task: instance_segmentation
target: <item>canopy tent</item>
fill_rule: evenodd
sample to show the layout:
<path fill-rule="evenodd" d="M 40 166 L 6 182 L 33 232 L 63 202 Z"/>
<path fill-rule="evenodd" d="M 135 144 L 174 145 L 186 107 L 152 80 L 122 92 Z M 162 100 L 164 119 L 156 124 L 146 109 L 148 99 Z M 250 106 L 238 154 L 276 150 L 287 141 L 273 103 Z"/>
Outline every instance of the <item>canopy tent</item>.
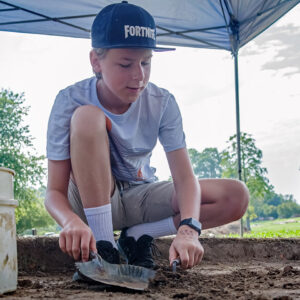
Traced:
<path fill-rule="evenodd" d="M 154 16 L 157 26 L 158 44 L 204 48 L 223 49 L 235 53 L 240 48 L 272 24 L 300 2 L 300 0 L 172 0 L 130 0 L 129 2 L 144 7 Z M 7 31 L 53 35 L 84 38 L 89 38 L 91 24 L 97 12 L 105 6 L 118 1 L 102 0 L 45 0 L 41 1 L 35 0 L 0 0 L 0 31 Z"/>
<path fill-rule="evenodd" d="M 227 50 L 231 52 L 234 58 L 235 74 L 236 108 L 237 144 L 238 164 L 238 176 L 241 180 L 240 130 L 239 103 L 238 74 L 238 53 L 239 49 L 265 30 L 300 2 L 300 0 L 129 0 L 130 3 L 139 5 L 145 8 L 154 16 L 157 26 L 157 40 L 159 44 L 166 45 Z M 84 38 L 89 38 L 92 21 L 102 7 L 118 1 L 100 0 L 25 0 L 0 0 L 0 31 L 7 31 L 53 35 Z"/>

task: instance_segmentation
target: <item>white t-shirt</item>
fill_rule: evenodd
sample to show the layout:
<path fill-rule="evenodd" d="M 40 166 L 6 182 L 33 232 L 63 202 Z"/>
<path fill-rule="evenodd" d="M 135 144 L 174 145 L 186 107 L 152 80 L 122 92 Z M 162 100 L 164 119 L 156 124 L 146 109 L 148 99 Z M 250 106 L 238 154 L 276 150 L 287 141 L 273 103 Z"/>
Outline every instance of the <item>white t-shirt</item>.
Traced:
<path fill-rule="evenodd" d="M 150 159 L 158 137 L 166 153 L 172 151 L 185 147 L 185 137 L 182 126 L 182 118 L 177 104 L 173 95 L 166 90 L 149 83 L 137 100 L 133 103 L 125 113 L 121 114 L 114 114 L 105 109 L 98 100 L 96 87 L 97 79 L 94 77 L 79 82 L 60 91 L 57 96 L 51 112 L 48 125 L 47 140 L 47 157 L 51 160 L 64 160 L 70 158 L 70 120 L 76 108 L 83 105 L 94 105 L 102 109 L 102 110 L 111 123 L 111 128 L 108 132 L 110 147 L 111 166 L 112 172 L 116 179 L 130 182 L 136 184 L 146 182 L 153 182 L 155 179 L 155 168 L 150 167 Z"/>

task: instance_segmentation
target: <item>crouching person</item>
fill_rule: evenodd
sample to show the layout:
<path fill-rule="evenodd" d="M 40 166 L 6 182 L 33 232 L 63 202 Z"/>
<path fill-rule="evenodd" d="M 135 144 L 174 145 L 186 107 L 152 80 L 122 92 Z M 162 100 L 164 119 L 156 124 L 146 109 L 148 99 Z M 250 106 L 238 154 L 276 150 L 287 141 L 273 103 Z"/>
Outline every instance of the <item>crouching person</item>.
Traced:
<path fill-rule="evenodd" d="M 176 234 L 169 251 L 170 262 L 179 257 L 183 268 L 190 268 L 200 263 L 203 256 L 203 248 L 199 240 L 201 230 L 225 224 L 241 218 L 246 210 L 249 198 L 247 189 L 242 182 L 229 179 L 204 179 L 199 181 L 195 178 L 187 152 L 180 111 L 173 95 L 167 91 L 149 82 L 152 54 L 156 51 L 175 50 L 168 48 L 160 48 L 156 46 L 156 30 L 153 17 L 141 7 L 124 2 L 104 7 L 94 20 L 91 30 L 92 49 L 90 53 L 90 62 L 96 76 L 77 83 L 59 92 L 52 109 L 48 125 L 47 144 L 48 170 L 48 184 L 45 205 L 49 212 L 62 228 L 59 240 L 60 248 L 76 260 L 88 261 L 89 251 L 97 252 L 110 263 L 120 263 L 120 254 L 125 257 L 129 264 L 151 268 L 155 267 L 150 248 L 155 238 Z M 152 151 L 158 139 L 164 148 L 172 176 L 174 182 L 155 182 L 155 170 L 149 165 Z M 119 240 L 115 243 L 113 230 L 122 230 Z"/>

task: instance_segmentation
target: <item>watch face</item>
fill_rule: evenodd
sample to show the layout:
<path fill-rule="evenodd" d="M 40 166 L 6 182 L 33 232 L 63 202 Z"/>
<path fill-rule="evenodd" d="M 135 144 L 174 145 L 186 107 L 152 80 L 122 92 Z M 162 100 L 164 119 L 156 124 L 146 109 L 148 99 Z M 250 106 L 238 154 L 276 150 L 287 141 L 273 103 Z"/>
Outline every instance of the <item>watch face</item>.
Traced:
<path fill-rule="evenodd" d="M 192 218 L 192 223 L 193 225 L 201 230 L 201 223 L 197 221 L 197 220 Z"/>
<path fill-rule="evenodd" d="M 200 222 L 193 218 L 187 218 L 189 219 L 185 219 L 180 222 L 179 226 L 184 225 L 186 225 L 192 228 L 197 231 L 200 236 L 202 227 Z"/>

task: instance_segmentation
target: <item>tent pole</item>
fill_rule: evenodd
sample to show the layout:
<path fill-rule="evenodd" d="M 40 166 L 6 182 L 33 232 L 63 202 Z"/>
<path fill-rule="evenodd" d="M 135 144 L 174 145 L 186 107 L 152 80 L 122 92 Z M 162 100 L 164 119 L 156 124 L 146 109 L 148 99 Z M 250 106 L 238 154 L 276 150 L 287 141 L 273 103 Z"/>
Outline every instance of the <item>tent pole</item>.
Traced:
<path fill-rule="evenodd" d="M 236 122 L 237 142 L 237 148 L 238 168 L 238 179 L 242 181 L 241 171 L 242 173 L 241 166 L 241 156 L 240 137 L 240 118 L 239 99 L 239 84 L 238 65 L 238 51 L 235 51 L 234 56 L 234 64 L 235 84 L 235 90 L 236 110 Z M 243 220 L 241 217 L 240 224 L 240 235 L 243 236 Z"/>

